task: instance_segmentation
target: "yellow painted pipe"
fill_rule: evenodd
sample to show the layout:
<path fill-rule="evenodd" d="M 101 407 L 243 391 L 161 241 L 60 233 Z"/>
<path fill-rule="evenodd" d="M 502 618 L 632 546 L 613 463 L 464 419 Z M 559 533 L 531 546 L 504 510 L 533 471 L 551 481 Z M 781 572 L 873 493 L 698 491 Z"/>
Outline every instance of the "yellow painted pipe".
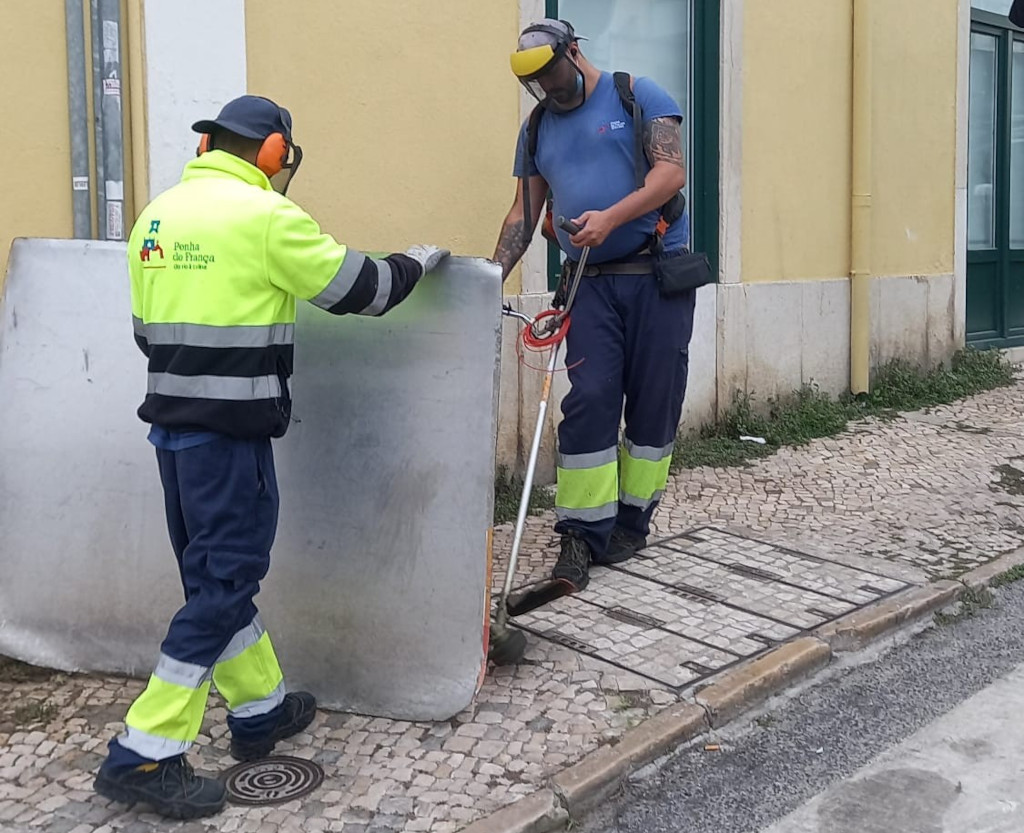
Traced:
<path fill-rule="evenodd" d="M 872 266 L 872 63 L 872 22 L 873 0 L 853 0 L 852 131 L 851 221 L 850 316 L 850 385 L 852 394 L 867 393 L 870 388 L 870 354 L 871 318 L 870 309 Z"/>
<path fill-rule="evenodd" d="M 149 151 L 147 137 L 144 31 L 145 24 L 142 0 L 122 0 L 122 20 L 126 21 L 127 55 L 126 90 L 123 85 L 123 105 L 126 115 L 126 128 L 123 135 L 128 138 L 124 141 L 126 162 L 130 158 L 130 169 L 126 164 L 126 184 L 125 195 L 126 199 L 125 214 L 126 234 L 130 229 L 137 216 L 149 201 L 148 184 L 148 171 Z"/>

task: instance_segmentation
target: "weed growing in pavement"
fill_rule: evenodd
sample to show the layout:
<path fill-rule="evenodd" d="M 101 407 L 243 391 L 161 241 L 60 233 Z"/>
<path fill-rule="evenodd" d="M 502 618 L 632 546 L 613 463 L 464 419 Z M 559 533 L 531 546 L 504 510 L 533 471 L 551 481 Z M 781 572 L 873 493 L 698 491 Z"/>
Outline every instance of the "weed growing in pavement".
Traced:
<path fill-rule="evenodd" d="M 0 655 L 0 682 L 19 683 L 36 681 L 49 678 L 55 673 L 53 670 L 31 665 Z"/>
<path fill-rule="evenodd" d="M 995 473 L 999 475 L 999 481 L 989 487 L 993 491 L 1000 490 L 1009 494 L 1017 496 L 1024 495 L 1024 472 L 1019 468 L 1006 464 L 1001 464 L 994 468 Z"/>
<path fill-rule="evenodd" d="M 981 610 L 991 608 L 994 603 L 994 595 L 985 587 L 975 587 L 965 586 L 952 613 L 937 612 L 934 616 L 934 620 L 937 625 L 949 625 L 974 616 Z"/>
<path fill-rule="evenodd" d="M 14 708 L 13 719 L 16 726 L 22 728 L 37 724 L 46 724 L 57 714 L 57 707 L 51 703 L 43 702 L 34 702 Z"/>
<path fill-rule="evenodd" d="M 1024 579 L 1024 565 L 1017 565 L 1002 573 L 993 578 L 989 585 L 992 587 L 1001 587 L 1015 582 Z"/>
<path fill-rule="evenodd" d="M 507 466 L 502 465 L 497 468 L 495 479 L 494 525 L 515 521 L 517 516 L 524 482 L 522 478 L 511 473 Z M 554 507 L 554 496 L 551 489 L 534 484 L 530 498 L 528 514 L 535 515 Z"/>
<path fill-rule="evenodd" d="M 801 446 L 816 438 L 835 435 L 843 430 L 849 422 L 869 417 L 892 419 L 898 413 L 949 403 L 966 396 L 1013 384 L 1015 368 L 997 351 L 979 351 L 969 348 L 958 352 L 953 358 L 950 368 L 938 368 L 924 374 L 902 361 L 890 362 L 876 371 L 872 393 L 856 397 L 846 394 L 836 399 L 812 386 L 806 386 L 783 397 L 769 398 L 764 408 L 755 408 L 755 398 L 749 394 L 737 394 L 731 407 L 718 422 L 704 427 L 699 433 L 678 439 L 673 456 L 673 470 L 702 466 L 721 467 L 746 465 L 748 461 L 773 454 L 783 446 Z M 764 444 L 741 440 L 741 436 L 763 438 Z"/>

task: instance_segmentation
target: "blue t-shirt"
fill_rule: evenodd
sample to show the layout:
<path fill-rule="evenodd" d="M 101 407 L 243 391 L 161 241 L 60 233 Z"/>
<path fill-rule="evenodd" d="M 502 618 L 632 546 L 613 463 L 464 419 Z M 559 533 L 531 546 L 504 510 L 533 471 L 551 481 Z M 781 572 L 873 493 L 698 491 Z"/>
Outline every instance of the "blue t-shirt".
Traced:
<path fill-rule="evenodd" d="M 173 431 L 157 425 L 152 424 L 147 438 L 156 448 L 169 451 L 180 451 L 220 439 L 225 435 L 209 431 Z"/>
<path fill-rule="evenodd" d="M 552 190 L 554 217 L 577 218 L 587 210 L 604 210 L 635 191 L 635 144 L 632 117 L 627 114 L 616 89 L 611 73 L 603 72 L 595 88 L 580 107 L 566 114 L 544 113 L 540 121 L 536 155 L 529 175 L 542 175 Z M 641 249 L 654 230 L 660 212 L 655 210 L 615 230 L 600 247 L 592 248 L 588 262 L 599 263 L 623 258 Z M 645 122 L 664 117 L 682 118 L 679 106 L 666 91 L 649 78 L 639 77 L 634 80 L 634 95 L 641 107 Z M 664 240 L 666 250 L 675 250 L 687 245 L 689 238 L 689 218 L 685 215 L 669 228 Z M 528 119 L 521 126 L 513 175 L 524 176 Z M 560 247 L 575 261 L 582 251 L 570 243 L 566 232 L 556 228 Z M 644 172 L 651 168 L 644 154 Z"/>

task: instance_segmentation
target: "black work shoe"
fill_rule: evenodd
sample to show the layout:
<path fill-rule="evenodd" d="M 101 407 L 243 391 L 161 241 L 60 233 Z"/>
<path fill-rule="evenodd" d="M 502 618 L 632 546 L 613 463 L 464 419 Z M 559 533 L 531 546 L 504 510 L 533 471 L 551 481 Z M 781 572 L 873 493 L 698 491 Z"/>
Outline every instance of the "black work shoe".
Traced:
<path fill-rule="evenodd" d="M 599 557 L 595 556 L 594 563 L 603 565 L 620 563 L 626 561 L 646 546 L 647 538 L 635 532 L 616 525 L 611 533 L 608 548 L 604 555 Z"/>
<path fill-rule="evenodd" d="M 586 588 L 589 581 L 589 569 L 591 558 L 591 549 L 582 539 L 573 535 L 563 535 L 561 541 L 561 551 L 552 573 L 553 578 L 564 583 L 570 587 L 570 592 L 579 592 Z"/>
<path fill-rule="evenodd" d="M 316 701 L 313 695 L 307 692 L 292 692 L 286 694 L 283 701 L 283 710 L 277 725 L 269 735 L 255 740 L 232 738 L 230 749 L 231 756 L 240 761 L 250 761 L 269 756 L 273 750 L 277 741 L 293 736 L 308 727 L 316 715 Z"/>
<path fill-rule="evenodd" d="M 226 789 L 218 779 L 197 776 L 183 755 L 130 769 L 105 771 L 102 767 L 94 782 L 95 791 L 106 798 L 126 804 L 145 803 L 160 815 L 177 819 L 191 819 L 214 815 L 222 809 L 226 800 Z"/>

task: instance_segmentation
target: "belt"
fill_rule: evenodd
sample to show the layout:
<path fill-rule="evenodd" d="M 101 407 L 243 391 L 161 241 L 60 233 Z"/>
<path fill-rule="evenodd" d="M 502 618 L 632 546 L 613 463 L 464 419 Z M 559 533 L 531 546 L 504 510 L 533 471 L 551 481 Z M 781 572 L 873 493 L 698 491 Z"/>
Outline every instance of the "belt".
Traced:
<path fill-rule="evenodd" d="M 590 277 L 595 277 L 603 274 L 608 275 L 635 275 L 652 274 L 654 270 L 654 262 L 652 257 L 642 258 L 587 265 L 583 271 L 583 276 Z M 567 259 L 566 264 L 571 274 L 575 274 L 577 262 Z"/>

